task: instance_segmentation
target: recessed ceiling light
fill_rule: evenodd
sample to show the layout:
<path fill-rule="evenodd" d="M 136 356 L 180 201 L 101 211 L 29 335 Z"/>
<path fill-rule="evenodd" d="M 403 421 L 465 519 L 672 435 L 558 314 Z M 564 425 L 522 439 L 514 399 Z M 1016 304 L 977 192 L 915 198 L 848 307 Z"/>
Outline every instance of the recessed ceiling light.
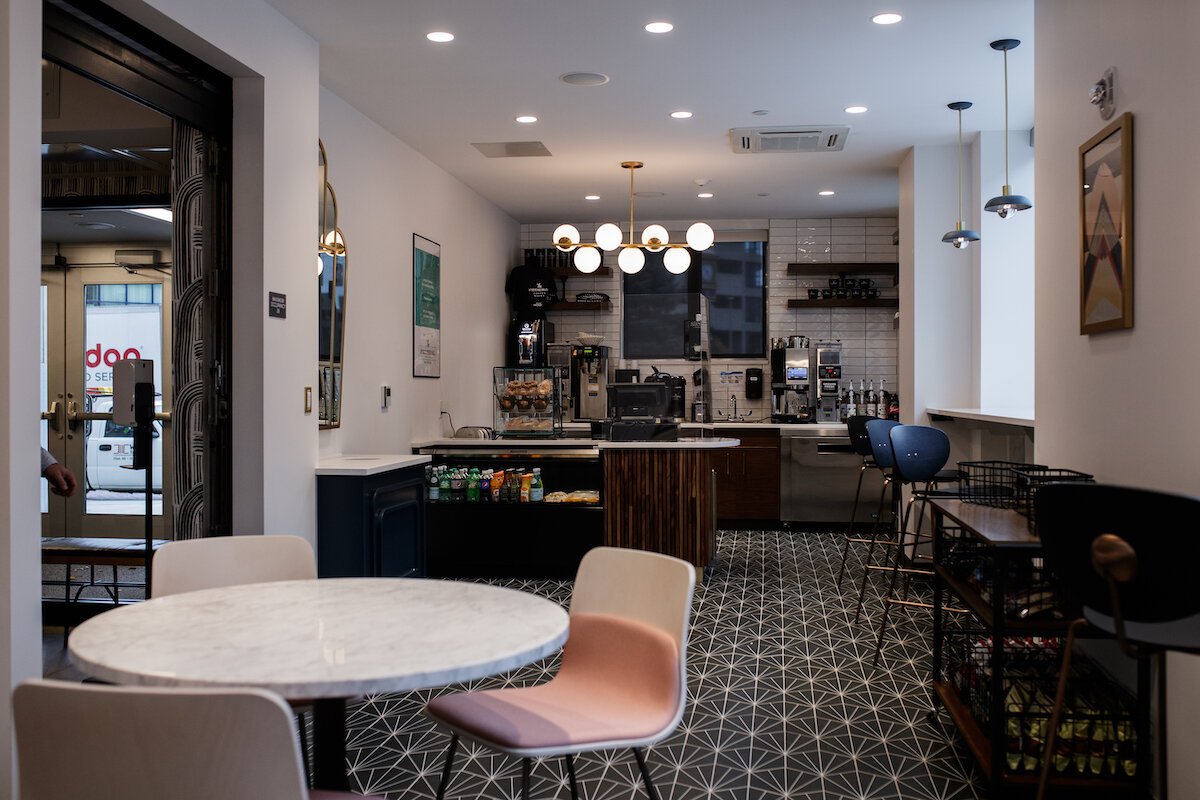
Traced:
<path fill-rule="evenodd" d="M 443 31 L 435 31 L 426 34 L 426 37 L 429 41 L 439 43 L 445 43 L 453 41 L 455 37 L 452 33 Z"/>
<path fill-rule="evenodd" d="M 769 114 L 769 111 L 765 109 L 759 109 L 751 112 L 753 115 L 760 116 L 765 116 Z"/>
<path fill-rule="evenodd" d="M 845 113 L 856 114 L 861 114 L 867 112 L 868 110 L 867 106 L 855 105 L 844 108 Z"/>
<path fill-rule="evenodd" d="M 638 191 L 634 193 L 636 197 L 645 198 L 660 198 L 665 196 L 666 193 L 654 191 Z"/>
<path fill-rule="evenodd" d="M 114 224 L 105 222 L 85 222 L 81 223 L 77 223 L 77 226 L 85 229 L 94 230 L 103 230 L 114 229 L 118 226 Z"/>
<path fill-rule="evenodd" d="M 515 121 L 519 123 L 526 124 L 530 124 L 534 123 L 538 121 L 538 117 L 531 115 L 522 115 L 515 117 Z"/>
<path fill-rule="evenodd" d="M 670 117 L 677 119 L 688 119 L 693 116 L 693 112 L 688 111 L 684 110 L 679 110 L 671 112 Z"/>
<path fill-rule="evenodd" d="M 609 76 L 599 73 L 589 72 L 572 72 L 561 75 L 559 79 L 563 82 L 571 85 L 582 86 L 598 86 L 608 83 L 610 79 Z"/>
<path fill-rule="evenodd" d="M 596 201 L 600 199 L 600 196 L 596 195 L 587 195 L 586 197 L 585 195 L 585 200 L 592 201 Z"/>
<path fill-rule="evenodd" d="M 697 197 L 702 199 L 706 199 L 711 198 L 714 196 L 712 192 L 702 192 L 698 193 Z"/>
<path fill-rule="evenodd" d="M 770 196 L 770 194 L 765 192 L 764 192 L 757 193 L 757 196 L 762 197 L 766 197 Z"/>
<path fill-rule="evenodd" d="M 836 193 L 832 190 L 822 190 L 818 192 L 819 196 L 832 196 Z"/>
<path fill-rule="evenodd" d="M 656 21 L 645 24 L 645 30 L 650 33 L 658 34 L 671 32 L 674 27 L 671 23 L 663 21 Z"/>
<path fill-rule="evenodd" d="M 892 12 L 878 14 L 872 17 L 872 22 L 881 25 L 889 25 L 897 23 L 901 21 L 902 17 L 900 14 Z"/>

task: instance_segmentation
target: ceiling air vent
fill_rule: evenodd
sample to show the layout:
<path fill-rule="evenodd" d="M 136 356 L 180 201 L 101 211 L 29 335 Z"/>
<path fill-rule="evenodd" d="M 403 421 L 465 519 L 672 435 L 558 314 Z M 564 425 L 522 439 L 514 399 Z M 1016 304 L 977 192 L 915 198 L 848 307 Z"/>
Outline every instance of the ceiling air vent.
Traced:
<path fill-rule="evenodd" d="M 832 126 L 783 126 L 748 128 L 735 128 L 730 130 L 730 142 L 734 153 L 797 153 L 842 151 L 850 129 L 848 126 Z"/>

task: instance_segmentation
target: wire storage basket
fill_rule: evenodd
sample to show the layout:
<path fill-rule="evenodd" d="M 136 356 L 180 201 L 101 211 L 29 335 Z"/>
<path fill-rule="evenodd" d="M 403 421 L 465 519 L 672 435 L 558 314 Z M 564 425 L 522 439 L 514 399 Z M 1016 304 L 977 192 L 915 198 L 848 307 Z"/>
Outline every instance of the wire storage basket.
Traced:
<path fill-rule="evenodd" d="M 1027 517 L 1029 530 L 1037 534 L 1035 507 L 1036 493 L 1043 487 L 1055 483 L 1067 482 L 1078 483 L 1094 483 L 1094 477 L 1090 474 L 1070 469 L 1045 467 L 1034 465 L 1020 465 L 1012 469 L 1015 476 L 1015 510 Z"/>
<path fill-rule="evenodd" d="M 959 461 L 958 465 L 964 476 L 961 486 L 961 498 L 965 502 L 996 507 L 1014 507 L 1017 495 L 1015 468 L 1041 465 L 1029 465 L 1019 462 L 1004 460 L 983 460 L 981 461 Z"/>

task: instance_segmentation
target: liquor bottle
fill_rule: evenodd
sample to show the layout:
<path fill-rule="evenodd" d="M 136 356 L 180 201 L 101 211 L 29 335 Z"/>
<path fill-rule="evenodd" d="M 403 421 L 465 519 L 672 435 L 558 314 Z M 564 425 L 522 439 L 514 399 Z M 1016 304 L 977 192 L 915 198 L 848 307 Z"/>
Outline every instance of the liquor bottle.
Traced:
<path fill-rule="evenodd" d="M 530 488 L 530 502 L 542 502 L 544 498 L 544 487 L 540 468 L 534 468 L 532 480 Z"/>
<path fill-rule="evenodd" d="M 888 408 L 890 401 L 890 396 L 885 389 L 885 379 L 881 379 L 881 383 L 879 393 L 877 412 L 877 417 L 885 420 L 888 416 Z"/>
<path fill-rule="evenodd" d="M 876 418 L 878 410 L 878 398 L 876 394 L 872 380 L 868 385 L 866 400 L 866 408 L 863 413 L 867 416 Z"/>
<path fill-rule="evenodd" d="M 847 396 L 845 404 L 845 417 L 847 418 L 858 414 L 855 400 L 855 396 L 853 388 L 852 380 L 848 381 Z"/>
<path fill-rule="evenodd" d="M 425 470 L 425 481 L 427 488 L 427 500 L 430 502 L 438 502 L 440 494 L 440 488 L 437 474 L 432 466 L 427 466 Z"/>

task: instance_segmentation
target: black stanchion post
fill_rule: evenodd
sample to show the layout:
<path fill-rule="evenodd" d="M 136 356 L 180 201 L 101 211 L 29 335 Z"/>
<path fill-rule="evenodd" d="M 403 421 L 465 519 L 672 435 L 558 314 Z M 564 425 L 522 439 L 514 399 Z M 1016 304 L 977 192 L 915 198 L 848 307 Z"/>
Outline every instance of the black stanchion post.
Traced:
<path fill-rule="evenodd" d="M 151 589 L 153 546 L 153 448 L 155 388 L 153 383 L 138 381 L 135 385 L 134 400 L 134 432 L 133 469 L 144 469 L 145 481 L 145 596 L 149 600 Z"/>

